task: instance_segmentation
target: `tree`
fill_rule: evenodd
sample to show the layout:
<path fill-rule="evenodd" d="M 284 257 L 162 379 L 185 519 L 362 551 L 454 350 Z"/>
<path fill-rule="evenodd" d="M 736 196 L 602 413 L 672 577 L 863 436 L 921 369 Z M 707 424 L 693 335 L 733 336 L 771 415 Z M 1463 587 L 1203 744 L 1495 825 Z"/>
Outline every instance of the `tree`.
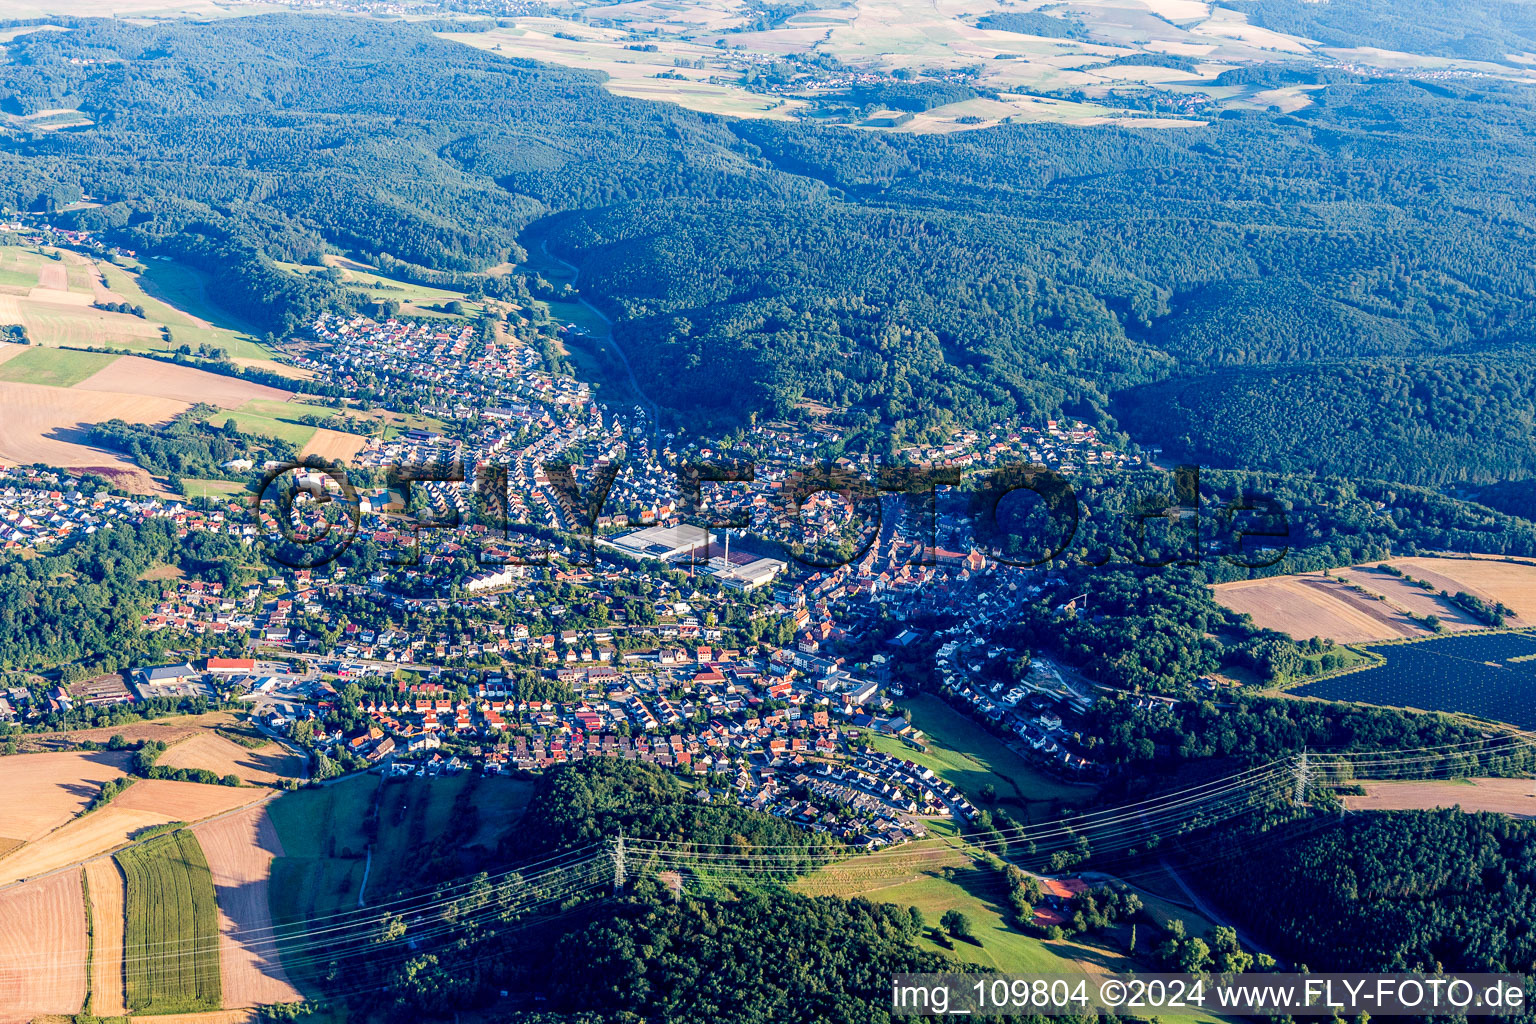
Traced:
<path fill-rule="evenodd" d="M 957 938 L 968 939 L 972 938 L 972 927 L 969 918 L 962 912 L 956 909 L 952 909 L 945 912 L 940 919 L 940 926 L 951 935 Z"/>
<path fill-rule="evenodd" d="M 1183 973 L 1197 973 L 1203 971 L 1209 966 L 1211 958 L 1209 946 L 1204 940 L 1196 937 L 1192 937 L 1182 941 L 1179 953 L 1178 970 Z"/>

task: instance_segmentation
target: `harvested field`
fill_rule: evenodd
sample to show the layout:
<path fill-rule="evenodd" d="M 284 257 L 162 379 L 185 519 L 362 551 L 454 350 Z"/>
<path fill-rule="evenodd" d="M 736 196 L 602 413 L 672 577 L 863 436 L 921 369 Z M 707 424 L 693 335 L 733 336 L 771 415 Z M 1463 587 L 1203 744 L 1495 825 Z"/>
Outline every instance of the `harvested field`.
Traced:
<path fill-rule="evenodd" d="M 138 781 L 114 801 L 111 806 L 132 810 L 157 811 L 166 816 L 164 820 L 192 822 L 255 802 L 267 794 L 263 790 L 154 779 Z"/>
<path fill-rule="evenodd" d="M 247 748 L 211 731 L 197 734 L 171 747 L 158 759 L 157 764 L 173 768 L 200 768 L 213 771 L 220 775 L 235 774 L 248 784 L 269 785 L 282 779 L 302 777 L 301 760 L 274 741 L 259 749 Z"/>
<path fill-rule="evenodd" d="M 1536 564 L 1481 558 L 1414 557 L 1390 560 L 1387 564 L 1413 578 L 1433 585 L 1428 591 L 1377 569 L 1375 562 L 1335 571 L 1337 575 L 1386 599 L 1378 602 L 1316 572 L 1215 585 L 1212 592 L 1217 602 L 1234 611 L 1249 613 L 1258 626 L 1282 631 L 1298 639 L 1326 637 L 1345 644 L 1427 635 L 1430 631 L 1408 615 L 1436 616 L 1448 631 L 1485 628 L 1481 623 L 1438 594 L 1464 591 L 1491 604 L 1499 601 L 1516 612 L 1505 624 L 1517 628 L 1536 623 Z"/>
<path fill-rule="evenodd" d="M 88 944 L 81 880 L 78 872 L 68 872 L 0 892 L 0 1023 L 25 1022 L 40 1014 L 73 1014 L 81 1011 L 86 994 L 84 954 Z"/>
<path fill-rule="evenodd" d="M 126 1012 L 124 993 L 125 882 L 117 863 L 111 858 L 101 858 L 87 864 L 84 869 L 90 901 L 92 954 L 91 963 L 91 1013 L 96 1016 L 117 1016 Z"/>
<path fill-rule="evenodd" d="M 38 271 L 38 282 L 40 288 L 63 292 L 67 292 L 69 288 L 69 282 L 66 268 L 60 263 L 55 262 L 42 265 Z"/>
<path fill-rule="evenodd" d="M 0 802 L 0 845 L 7 839 L 25 842 L 35 841 L 68 822 L 99 792 L 103 783 L 123 775 L 129 754 L 114 752 L 62 752 L 20 755 L 0 758 L 0 792 L 6 795 Z"/>
<path fill-rule="evenodd" d="M 1361 567 L 1335 571 L 1336 575 L 1383 596 L 1388 604 L 1420 616 L 1436 616 L 1447 631 L 1486 628 L 1485 624 L 1473 618 L 1452 602 L 1438 596 L 1438 591 L 1428 591 L 1406 580 L 1373 567 Z"/>
<path fill-rule="evenodd" d="M 133 1016 L 129 1018 L 130 1024 L 250 1024 L 256 1019 L 256 1013 L 250 1009 L 235 1009 L 183 1014 L 169 1014 L 149 1016 Z"/>
<path fill-rule="evenodd" d="M 6 413 L 0 420 L 0 461 L 23 465 L 40 462 L 66 468 L 107 467 L 135 477 L 146 492 L 156 489 L 150 476 L 122 455 L 86 444 L 87 427 L 114 418 L 148 424 L 166 422 L 189 407 L 191 403 L 158 397 L 75 388 L 60 388 L 8 381 L 0 383 L 0 406 Z"/>
<path fill-rule="evenodd" d="M 273 933 L 268 888 L 273 858 L 284 855 L 278 835 L 264 808 L 258 807 L 194 829 L 208 862 L 218 898 L 223 1002 L 226 1007 L 246 1007 L 302 1000 L 302 994 L 292 985 L 282 967 Z"/>
<path fill-rule="evenodd" d="M 114 803 L 74 820 L 0 861 L 0 886 L 24 879 L 34 878 L 99 856 L 127 844 L 131 835 L 140 829 L 174 820 L 154 811 L 119 809 Z M 128 792 L 143 784 L 137 782 Z"/>
<path fill-rule="evenodd" d="M 131 356 L 120 358 L 75 386 L 74 390 L 105 392 L 150 396 L 184 402 L 188 404 L 205 403 L 226 408 L 233 408 L 253 399 L 285 401 L 289 393 L 275 388 L 186 366 L 140 357 Z"/>
<path fill-rule="evenodd" d="M 128 722 L 121 725 L 52 733 L 29 734 L 26 739 L 35 744 L 61 747 L 87 741 L 105 744 L 113 735 L 123 735 L 128 741 L 157 740 L 170 744 L 205 731 L 210 731 L 220 726 L 233 726 L 236 722 L 235 716 L 228 712 L 221 711 L 194 715 L 174 716 L 158 719 Z"/>
<path fill-rule="evenodd" d="M 1525 818 L 1536 818 L 1536 783 L 1529 779 L 1482 778 L 1456 781 L 1403 781 L 1361 782 L 1367 793 L 1363 796 L 1345 796 L 1343 801 L 1350 810 L 1400 810 L 1458 808 L 1468 812 L 1485 811 Z"/>
<path fill-rule="evenodd" d="M 138 780 L 105 807 L 73 820 L 0 860 L 0 885 L 36 876 L 111 852 L 129 843 L 133 834 L 146 827 L 174 822 L 194 822 L 257 801 L 268 791 L 163 780 Z"/>
<path fill-rule="evenodd" d="M 1417 635 L 1425 631 L 1405 615 L 1393 611 L 1385 602 L 1374 602 L 1336 583 L 1325 581 L 1320 574 L 1303 574 L 1216 585 L 1213 589 L 1214 600 L 1232 611 L 1249 614 L 1259 627 L 1278 630 L 1298 639 L 1322 637 L 1345 643 L 1385 640 Z"/>
<path fill-rule="evenodd" d="M 300 453 L 301 458 L 310 455 L 317 455 L 329 461 L 349 464 L 366 444 L 368 439 L 362 436 L 324 428 L 319 428 Z"/>
<path fill-rule="evenodd" d="M 1516 618 L 1509 620 L 1509 625 L 1518 626 L 1536 623 L 1536 564 L 1479 558 L 1467 559 L 1416 557 L 1394 560 L 1391 564 L 1415 578 L 1423 579 L 1453 594 L 1462 589 L 1489 602 L 1501 602 L 1514 611 Z"/>

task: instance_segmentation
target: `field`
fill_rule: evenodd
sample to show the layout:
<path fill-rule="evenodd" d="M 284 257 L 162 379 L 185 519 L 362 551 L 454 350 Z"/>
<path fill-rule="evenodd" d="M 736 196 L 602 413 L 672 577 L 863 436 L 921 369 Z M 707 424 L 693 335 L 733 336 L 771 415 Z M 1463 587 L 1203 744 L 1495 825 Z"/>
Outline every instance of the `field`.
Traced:
<path fill-rule="evenodd" d="M 312 455 L 318 456 L 330 462 L 338 461 L 348 465 L 369 440 L 363 436 L 320 427 L 301 450 L 300 457 L 306 457 Z"/>
<path fill-rule="evenodd" d="M 77 384 L 76 390 L 120 393 L 194 402 L 232 408 L 255 400 L 284 401 L 288 396 L 287 392 L 264 385 L 187 366 L 134 356 L 124 356 L 111 361 L 93 375 Z"/>
<path fill-rule="evenodd" d="M 453 842 L 465 849 L 479 845 L 492 849 L 516 824 L 530 792 L 527 782 L 467 775 L 442 778 L 382 781 L 372 776 L 352 778 L 336 785 L 283 794 L 267 806 L 283 855 L 271 863 L 271 915 L 278 929 L 302 929 L 307 922 L 358 908 L 360 897 L 368 906 L 396 889 L 414 890 L 427 883 L 420 877 L 420 861 L 426 844 L 464 831 L 468 824 L 454 810 L 462 796 L 474 809 L 478 827 Z M 304 940 L 297 936 L 279 943 L 289 977 L 302 989 L 312 989 L 321 966 L 313 955 L 293 948 Z M 362 828 L 377 798 L 379 802 L 379 826 L 369 862 L 370 840 Z"/>
<path fill-rule="evenodd" d="M 1447 808 L 1457 807 L 1468 812 L 1486 811 L 1524 818 L 1536 818 L 1536 783 L 1529 779 L 1494 778 L 1448 781 L 1384 781 L 1364 782 L 1365 796 L 1344 796 L 1344 803 L 1351 810 L 1401 810 Z"/>
<path fill-rule="evenodd" d="M 43 749 L 64 750 L 79 742 L 105 743 L 114 735 L 121 735 L 131 742 L 143 740 L 157 740 L 171 744 L 204 731 L 210 731 L 218 727 L 236 725 L 237 721 L 232 712 L 218 711 L 195 715 L 179 715 L 156 719 L 134 721 L 115 726 L 50 733 L 30 733 L 22 737 L 29 746 Z M 10 760 L 0 761 L 0 767 Z"/>
<path fill-rule="evenodd" d="M 40 462 L 65 468 L 92 469 L 113 475 L 132 490 L 151 494 L 158 489 L 149 475 L 123 456 L 87 444 L 87 427 L 114 418 L 145 424 L 165 423 L 190 406 L 185 402 L 153 397 L 51 387 L 15 382 L 0 382 L 0 406 L 6 414 L 0 418 L 0 464 L 25 465 Z"/>
<path fill-rule="evenodd" d="M 245 1007 L 299 1001 L 303 996 L 293 987 L 279 962 L 269 903 L 269 881 L 273 859 L 284 855 L 276 830 L 264 809 L 258 807 L 193 829 L 207 859 L 216 892 L 219 912 L 221 980 L 224 1006 Z"/>
<path fill-rule="evenodd" d="M 235 360 L 290 371 L 274 361 L 275 353 L 222 314 L 210 308 L 202 296 L 200 278 L 195 271 L 163 260 L 124 266 L 71 252 L 46 248 L 9 246 L 0 248 L 0 320 L 24 324 L 35 345 L 54 347 L 106 347 L 158 354 L 167 350 L 161 328 L 171 329 L 174 345 L 212 346 L 224 349 Z M 143 309 L 145 317 L 93 308 L 94 302 L 124 302 Z"/>
<path fill-rule="evenodd" d="M 491 32 L 449 34 L 447 38 L 510 58 L 527 58 L 600 73 L 614 94 L 672 102 L 692 109 L 731 117 L 786 118 L 826 101 L 839 106 L 842 87 L 810 77 L 785 92 L 764 93 L 746 85 L 748 70 L 786 59 L 830 57 L 865 74 L 941 74 L 976 68 L 976 87 L 996 96 L 949 103 L 893 125 L 875 123 L 869 126 L 904 132 L 953 132 L 1010 120 L 1171 127 L 1203 124 L 1202 117 L 1167 113 L 1154 117 L 1134 113 L 1116 95 L 1154 89 L 1171 98 L 1205 98 L 1230 109 L 1295 111 L 1313 103 L 1314 86 L 1215 85 L 1216 77 L 1231 68 L 1274 61 L 1276 52 L 1299 61 L 1347 61 L 1397 69 L 1451 69 L 1517 79 L 1529 75 L 1493 65 L 1372 50 L 1337 50 L 1248 24 L 1245 14 L 1201 0 L 1077 0 L 1069 5 L 979 0 L 856 0 L 800 11 L 765 29 L 751 26 L 764 10 L 743 0 L 711 0 L 683 5 L 663 0 L 631 0 L 613 5 L 577 0 L 558 17 L 528 15 L 504 20 Z M 1083 38 L 1047 37 L 981 26 L 983 18 L 1026 11 L 1055 11 L 1083 24 Z M 1140 54 L 1184 56 L 1192 61 L 1188 69 L 1107 62 Z M 1043 94 L 1050 92 L 1081 93 L 1082 101 Z M 655 50 L 630 49 L 638 40 Z"/>
<path fill-rule="evenodd" d="M 0 322 L 25 325 L 33 346 L 0 345 L 0 405 L 8 414 L 0 420 L 0 465 L 41 462 L 66 468 L 94 470 L 137 493 L 165 493 L 149 475 L 119 454 L 90 446 L 87 428 L 112 417 L 145 424 L 163 423 L 200 401 L 229 409 L 256 400 L 283 401 L 289 392 L 144 356 L 167 352 L 162 328 L 172 331 L 172 345 L 215 346 L 240 364 L 262 367 L 303 380 L 307 374 L 273 360 L 277 354 L 211 308 L 203 295 L 203 278 L 194 270 L 164 261 L 122 266 L 69 252 L 17 246 L 0 246 Z M 143 308 L 145 317 L 93 308 L 93 303 L 125 302 Z M 142 354 L 133 357 L 82 351 L 94 347 Z M 348 442 L 327 436 L 324 448 L 343 451 Z M 302 447 L 315 433 L 310 428 L 297 443 Z"/>
<path fill-rule="evenodd" d="M 68 822 L 98 793 L 103 782 L 123 776 L 128 756 L 123 753 L 93 752 L 72 752 L 19 755 L 0 758 L 0 792 L 6 795 L 0 802 L 0 847 L 36 841 Z"/>
<path fill-rule="evenodd" d="M 1525 729 L 1536 728 L 1536 656 L 1536 632 L 1505 632 L 1443 637 L 1366 648 L 1386 660 L 1382 665 L 1315 682 L 1293 691 L 1302 696 L 1435 711 L 1463 713 L 1488 720 L 1507 722 Z"/>
<path fill-rule="evenodd" d="M 367 775 L 318 789 L 306 789 L 280 796 L 267 809 L 284 855 L 272 861 L 269 894 L 271 919 L 280 931 L 302 929 L 307 922 L 358 907 L 368 841 L 361 829 L 379 785 L 379 779 Z M 301 989 L 312 989 L 317 981 L 317 968 L 299 961 L 306 955 L 290 946 L 283 954 L 289 976 Z M 288 944 L 279 939 L 280 951 Z"/>
<path fill-rule="evenodd" d="M 218 1009 L 221 1001 L 219 957 L 219 919 L 212 877 L 196 836 L 185 830 L 132 847 L 116 856 L 126 878 L 126 1001 L 131 1012 L 182 1013 Z"/>
<path fill-rule="evenodd" d="M 977 802 L 982 785 L 992 784 L 1000 802 L 1015 812 L 1036 817 L 1047 814 L 1064 804 L 1075 804 L 1093 797 L 1094 787 L 1064 783 L 1045 773 L 982 727 L 937 698 L 921 696 L 902 703 L 912 712 L 912 725 L 925 733 L 926 751 L 918 751 L 897 738 L 876 735 L 871 737 L 872 747 L 928 767 Z"/>
<path fill-rule="evenodd" d="M 316 427 L 296 421 L 295 417 L 311 410 L 295 405 L 284 408 L 286 403 L 258 400 L 240 404 L 235 408 L 213 412 L 204 418 L 205 422 L 221 426 L 233 419 L 240 433 L 276 438 L 302 448 L 313 439 L 317 431 Z"/>
<path fill-rule="evenodd" d="M 42 462 L 68 468 L 96 469 L 143 493 L 155 493 L 159 488 L 145 472 L 120 454 L 89 445 L 88 427 L 113 418 L 144 424 L 166 423 L 198 401 L 227 406 L 287 398 L 285 391 L 197 369 L 136 357 L 36 348 L 8 356 L 0 364 L 0 405 L 7 413 L 0 421 L 0 464 L 27 464 Z"/>
<path fill-rule="evenodd" d="M 220 775 L 235 774 L 245 783 L 255 785 L 271 785 L 283 779 L 302 777 L 303 764 L 301 759 L 276 742 L 270 742 L 260 748 L 253 749 L 245 747 L 211 731 L 205 731 L 172 746 L 157 760 L 157 764 L 173 768 L 201 768 L 213 771 Z"/>
<path fill-rule="evenodd" d="M 34 877 L 98 857 L 126 845 L 140 829 L 172 822 L 193 822 L 249 804 L 265 796 L 267 791 L 160 780 L 139 780 L 104 807 L 71 821 L 0 860 L 0 884 Z"/>
<path fill-rule="evenodd" d="M 925 936 L 917 941 L 920 948 L 999 972 L 1063 975 L 1121 973 L 1148 967 L 1121 952 L 1124 936 L 1116 932 L 1092 944 L 1068 940 L 1046 940 L 1014 927 L 1005 882 L 993 860 L 956 845 L 919 847 L 896 847 L 823 868 L 792 884 L 794 890 L 811 895 L 833 894 L 846 898 L 858 897 L 902 907 L 915 906 L 922 912 L 926 926 L 935 926 L 946 911 L 957 910 L 967 915 L 978 943 L 955 940 L 952 949 L 943 949 Z M 1196 935 L 1210 926 L 1200 915 L 1177 911 L 1158 898 L 1146 896 L 1147 914 L 1161 922 L 1174 915 L 1186 921 Z"/>
<path fill-rule="evenodd" d="M 1464 558 L 1460 559 L 1416 557 L 1395 560 L 1392 564 L 1408 574 L 1454 593 L 1460 588 L 1488 600 L 1501 601 L 1526 623 L 1536 624 L 1536 564 L 1490 558 Z"/>
<path fill-rule="evenodd" d="M 85 956 L 89 944 L 80 872 L 64 872 L 49 878 L 0 890 L 0 1022 L 20 1024 L 40 1014 L 73 1014 L 81 1011 L 86 995 Z"/>
<path fill-rule="evenodd" d="M 29 347 L 16 357 L 7 359 L 0 367 L 0 381 L 16 382 L 66 388 L 79 384 L 118 358 L 109 354 L 63 349 Z"/>
<path fill-rule="evenodd" d="M 1417 557 L 1391 560 L 1388 564 L 1407 575 L 1433 584 L 1433 591 L 1424 590 L 1368 564 L 1335 571 L 1331 577 L 1310 573 L 1215 585 L 1212 596 L 1226 608 L 1251 615 L 1256 625 L 1284 632 L 1300 640 L 1326 636 L 1340 643 L 1358 643 L 1428 635 L 1431 631 L 1412 617 L 1434 615 L 1448 631 L 1483 628 L 1454 603 L 1437 596 L 1440 590 L 1469 593 L 1491 603 L 1499 600 L 1518 614 L 1507 623 L 1515 627 L 1536 622 L 1536 565 L 1491 559 Z"/>
<path fill-rule="evenodd" d="M 90 992 L 90 1012 L 97 1017 L 117 1016 L 125 1013 L 123 944 L 125 939 L 125 880 L 114 858 L 101 858 L 87 864 L 84 869 L 90 906 L 92 941 Z"/>
<path fill-rule="evenodd" d="M 400 302 L 401 313 L 463 322 L 469 317 L 478 315 L 485 307 L 485 303 L 469 301 L 461 291 L 415 283 L 386 276 L 370 265 L 336 254 L 323 256 L 326 266 L 340 270 L 342 283 L 365 292 L 379 301 L 393 300 Z M 292 263 L 278 263 L 293 274 L 307 275 L 319 272 L 324 268 Z M 435 308 L 452 301 L 461 301 L 465 312 L 461 315 L 451 314 Z"/>
<path fill-rule="evenodd" d="M 1095 960 L 1108 959 L 1104 951 L 1070 942 L 1047 942 L 1012 927 L 1005 883 L 996 867 L 953 847 L 944 847 L 919 856 L 901 847 L 822 869 L 794 884 L 793 889 L 811 894 L 834 893 L 846 898 L 857 896 L 901 906 L 917 906 L 929 925 L 935 925 L 947 910 L 958 909 L 970 918 L 981 945 L 956 941 L 954 951 L 944 951 L 925 938 L 918 943 L 923 948 L 995 970 L 1018 973 L 1080 973 Z"/>

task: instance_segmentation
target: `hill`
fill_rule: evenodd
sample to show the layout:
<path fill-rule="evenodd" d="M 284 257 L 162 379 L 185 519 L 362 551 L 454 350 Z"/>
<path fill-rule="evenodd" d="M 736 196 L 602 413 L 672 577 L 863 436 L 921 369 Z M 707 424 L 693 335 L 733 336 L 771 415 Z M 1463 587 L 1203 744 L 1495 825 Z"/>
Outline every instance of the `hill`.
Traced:
<path fill-rule="evenodd" d="M 1432 486 L 1453 483 L 1481 484 L 1536 477 L 1536 367 L 1522 351 L 1499 354 L 1347 363 L 1232 368 L 1170 380 L 1118 395 L 1116 409 L 1123 426 L 1137 437 L 1205 463 L 1247 469 L 1384 479 Z"/>
<path fill-rule="evenodd" d="M 516 291 L 523 277 L 484 273 L 543 245 L 580 266 L 583 291 L 616 319 L 615 340 L 630 355 L 642 387 L 682 421 L 722 423 L 823 409 L 876 447 L 882 434 L 942 433 L 954 424 L 1078 415 L 1104 422 L 1109 393 L 1232 359 L 1235 336 L 1245 363 L 1424 355 L 1516 342 L 1529 332 L 1533 155 L 1536 113 L 1529 91 L 1491 79 L 1476 90 L 1337 72 L 1303 82 L 1285 70 L 1239 69 L 1268 88 L 1312 88 L 1305 110 L 1248 110 L 1176 132 L 1107 126 L 1088 133 L 1052 125 L 1007 125 L 954 135 L 905 135 L 766 121 L 728 121 L 612 95 L 583 73 L 500 58 L 401 23 L 269 16 L 198 25 L 82 22 L 71 31 L 24 34 L 14 44 L 10 103 L 38 108 L 60 91 L 75 97 L 94 126 L 46 136 L 0 161 L 0 190 L 25 209 L 52 201 L 37 171 L 42 160 L 75 182 L 88 178 L 101 203 L 60 219 L 207 274 L 208 296 L 261 330 L 287 336 L 322 310 L 371 300 L 339 274 L 290 271 L 343 249 L 402 278 Z M 1450 451 L 1468 479 L 1513 469 L 1507 456 Z M 323 169 L 300 157 L 320 148 L 329 154 Z M 240 109 L 239 127 L 214 113 Z M 262 143 L 280 125 L 284 145 Z"/>

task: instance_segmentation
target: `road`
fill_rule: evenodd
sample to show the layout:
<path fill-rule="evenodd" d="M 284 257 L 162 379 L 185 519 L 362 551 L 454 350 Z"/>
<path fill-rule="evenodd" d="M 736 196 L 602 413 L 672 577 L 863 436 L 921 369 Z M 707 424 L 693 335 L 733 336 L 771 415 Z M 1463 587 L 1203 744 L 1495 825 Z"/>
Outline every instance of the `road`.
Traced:
<path fill-rule="evenodd" d="M 607 335 L 602 339 L 617 356 L 624 367 L 633 393 L 646 408 L 651 425 L 651 432 L 654 441 L 659 422 L 656 405 L 641 387 L 625 352 L 614 337 L 612 329 L 613 323 L 607 315 L 578 292 L 577 298 L 579 303 L 596 315 L 608 327 Z M 580 276 L 580 268 L 573 264 L 550 253 L 546 242 L 541 240 L 540 249 L 544 256 L 565 267 L 572 272 L 571 288 L 577 288 Z"/>

